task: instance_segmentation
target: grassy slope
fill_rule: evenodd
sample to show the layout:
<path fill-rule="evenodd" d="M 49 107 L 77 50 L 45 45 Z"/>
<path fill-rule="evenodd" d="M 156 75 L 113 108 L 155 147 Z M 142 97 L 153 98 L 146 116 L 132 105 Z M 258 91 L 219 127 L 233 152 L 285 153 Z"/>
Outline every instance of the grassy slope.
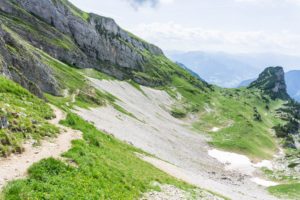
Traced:
<path fill-rule="evenodd" d="M 275 102 L 271 101 L 268 103 L 269 109 L 266 108 L 267 103 L 262 98 L 259 92 L 244 90 L 228 90 L 224 92 L 216 90 L 211 98 L 210 105 L 213 111 L 204 113 L 202 117 L 205 119 L 202 121 L 207 123 L 211 122 L 211 125 L 221 128 L 219 132 L 211 133 L 213 139 L 211 143 L 217 147 L 245 154 L 253 158 L 266 159 L 272 157 L 277 149 L 274 138 L 271 134 L 271 130 L 275 123 L 280 123 L 274 115 L 275 111 L 282 102 Z M 261 121 L 255 119 L 256 108 L 261 117 Z M 193 126 L 197 127 L 197 123 Z"/>
<path fill-rule="evenodd" d="M 300 183 L 293 183 L 289 184 L 285 184 L 272 187 L 268 188 L 269 192 L 284 199 L 288 198 L 289 199 L 293 199 L 298 200 L 300 197 Z"/>
<path fill-rule="evenodd" d="M 284 103 L 281 101 L 272 101 L 269 97 L 261 95 L 260 91 L 243 89 L 222 89 L 215 87 L 213 91 L 209 92 L 204 92 L 196 88 L 183 79 L 174 76 L 173 83 L 177 90 L 183 97 L 180 104 L 171 112 L 184 117 L 187 113 L 192 112 L 199 115 L 199 120 L 193 123 L 193 128 L 200 132 L 210 133 L 212 139 L 211 144 L 219 148 L 245 154 L 254 159 L 262 159 L 271 158 L 277 148 L 274 138 L 271 133 L 272 127 L 276 124 L 282 123 L 282 121 L 276 118 L 275 111 L 279 107 Z M 255 120 L 255 113 L 258 113 L 261 117 L 261 121 Z M 177 96 L 171 89 L 167 89 L 172 96 Z M 216 132 L 211 131 L 215 126 L 221 129 Z"/>
<path fill-rule="evenodd" d="M 77 167 L 73 167 L 62 162 L 51 158 L 42 161 L 32 166 L 29 170 L 29 177 L 24 180 L 18 180 L 11 183 L 4 190 L 5 199 L 74 199 L 75 196 L 78 199 L 135 199 L 141 196 L 141 193 L 148 191 L 150 189 L 158 189 L 151 184 L 153 181 L 175 185 L 181 188 L 190 189 L 193 188 L 183 183 L 172 178 L 138 158 L 134 153 L 141 151 L 114 138 L 101 132 L 91 125 L 74 114 L 69 113 L 67 119 L 61 123 L 65 125 L 83 131 L 84 140 L 75 141 L 71 150 L 63 155 Z"/>
<path fill-rule="evenodd" d="M 58 131 L 58 129 L 48 123 L 46 120 L 52 118 L 53 114 L 51 109 L 44 101 L 39 99 L 31 94 L 20 86 L 5 78 L 0 75 L 0 116 L 7 117 L 9 122 L 9 127 L 5 129 L 0 129 L 0 156 L 6 156 L 12 153 L 18 152 L 19 153 L 23 151 L 22 144 L 26 138 L 27 139 L 31 138 L 37 141 L 46 136 L 54 136 Z"/>
<path fill-rule="evenodd" d="M 267 177 L 274 181 L 282 184 L 276 186 L 270 187 L 268 189 L 270 193 L 276 196 L 280 197 L 284 199 L 288 198 L 291 199 L 299 199 L 300 195 L 300 175 L 295 168 L 296 166 L 300 164 L 299 162 L 300 154 L 300 150 L 290 149 L 286 149 L 286 156 L 285 158 L 288 164 L 288 169 L 286 170 L 274 170 L 264 169 L 264 171 Z"/>
<path fill-rule="evenodd" d="M 96 128 L 70 112 L 67 119 L 63 124 L 82 131 L 84 135 L 84 140 L 75 141 L 71 150 L 63 155 L 77 167 L 73 167 L 63 162 L 50 158 L 37 163 L 29 169 L 29 175 L 28 179 L 14 181 L 7 186 L 3 193 L 5 199 L 73 199 L 74 195 L 80 199 L 86 198 L 87 199 L 134 199 L 140 197 L 141 194 L 151 189 L 159 189 L 151 184 L 157 182 L 171 184 L 186 189 L 192 189 L 192 187 L 174 179 L 136 157 L 135 152 L 141 152 L 141 151 L 115 139 L 96 129 Z M 73 69 L 47 57 L 53 63 L 50 65 L 60 72 L 64 78 L 65 86 L 69 84 L 80 85 L 78 89 L 87 87 L 85 78 L 79 76 L 80 70 Z M 63 97 L 56 97 L 45 95 L 53 103 L 67 111 L 73 106 L 66 106 L 66 103 L 72 103 Z M 93 106 L 94 104 L 85 99 L 76 98 L 76 101 L 81 101 L 87 106 Z M 103 101 L 107 101 L 109 94 L 102 96 L 96 96 Z M 16 93 L 21 94 L 23 93 L 30 94 L 19 87 Z M 74 101 L 74 105 L 83 105 Z M 68 89 L 72 92 L 72 87 Z M 9 84 L 7 88 L 11 88 Z"/>
<path fill-rule="evenodd" d="M 182 79 L 175 77 L 172 84 L 178 89 L 166 88 L 170 95 L 175 98 L 177 96 L 176 91 L 180 93 L 183 97 L 180 104 L 174 107 L 172 114 L 178 117 L 185 117 L 189 112 L 199 115 L 199 120 L 193 123 L 193 128 L 202 133 L 209 133 L 212 139 L 211 144 L 218 148 L 248 155 L 254 160 L 271 159 L 277 149 L 276 143 L 272 128 L 276 125 L 287 123 L 279 118 L 276 113 L 277 109 L 283 106 L 284 102 L 280 100 L 272 100 L 267 96 L 263 95 L 260 91 L 244 89 L 228 89 L 214 88 L 214 92 L 204 93 Z M 286 176 L 284 172 L 272 172 L 273 175 L 281 178 L 273 180 L 284 184 L 268 188 L 269 192 L 284 199 L 288 198 L 295 199 L 299 199 L 300 195 L 300 186 L 299 179 L 295 179 L 294 175 Z M 261 121 L 255 120 L 255 108 L 261 117 Z M 216 132 L 211 131 L 215 127 L 221 128 Z M 299 152 L 294 155 L 299 158 Z"/>

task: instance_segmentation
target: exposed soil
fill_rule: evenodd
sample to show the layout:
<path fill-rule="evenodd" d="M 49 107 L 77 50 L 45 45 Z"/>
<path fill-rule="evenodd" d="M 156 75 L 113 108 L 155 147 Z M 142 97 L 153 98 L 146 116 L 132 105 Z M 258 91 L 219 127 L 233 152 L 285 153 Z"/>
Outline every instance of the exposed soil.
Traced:
<path fill-rule="evenodd" d="M 6 183 L 15 179 L 23 178 L 26 176 L 27 170 L 32 164 L 46 158 L 52 157 L 56 158 L 60 158 L 60 155 L 64 152 L 68 151 L 71 147 L 73 140 L 80 139 L 82 134 L 78 131 L 65 127 L 59 124 L 59 121 L 65 119 L 66 115 L 62 111 L 55 107 L 51 106 L 53 109 L 56 117 L 48 122 L 52 123 L 61 129 L 61 133 L 55 138 L 51 138 L 43 140 L 39 146 L 35 147 L 33 146 L 32 142 L 28 142 L 24 144 L 25 152 L 21 154 L 11 156 L 7 158 L 0 158 L 0 188 L 2 188 Z"/>

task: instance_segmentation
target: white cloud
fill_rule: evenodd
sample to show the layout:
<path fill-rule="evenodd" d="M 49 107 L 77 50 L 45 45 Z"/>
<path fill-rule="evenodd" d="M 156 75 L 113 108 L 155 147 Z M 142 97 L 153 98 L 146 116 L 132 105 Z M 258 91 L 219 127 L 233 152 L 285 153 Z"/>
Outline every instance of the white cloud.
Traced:
<path fill-rule="evenodd" d="M 191 50 L 198 50 L 200 49 L 210 51 L 220 51 L 243 52 L 271 52 L 293 54 L 300 51 L 300 36 L 287 31 L 276 32 L 260 31 L 246 31 L 242 32 L 232 31 L 208 30 L 201 28 L 187 27 L 171 22 L 169 23 L 163 23 L 141 24 L 130 29 L 132 31 L 141 37 L 160 46 L 164 49 L 169 50 L 173 49 L 186 51 Z"/>
<path fill-rule="evenodd" d="M 159 1 L 163 4 L 169 4 L 174 3 L 175 0 L 161 0 Z"/>
<path fill-rule="evenodd" d="M 300 0 L 286 0 L 287 2 L 296 4 L 300 5 Z"/>
<path fill-rule="evenodd" d="M 91 12 L 98 13 L 104 16 L 113 17 L 120 26 L 165 49 L 192 50 L 201 50 L 222 51 L 230 53 L 239 52 L 267 52 L 271 51 L 280 53 L 291 54 L 299 54 L 300 50 L 300 28 L 299 24 L 300 18 L 300 14 L 298 4 L 300 7 L 300 0 L 192 0 L 185 1 L 181 0 L 112 0 L 108 1 L 102 0 L 70 0 L 84 10 Z M 139 12 L 133 12 L 130 2 L 140 1 L 142 6 L 136 7 Z M 156 2 L 154 7 L 158 9 L 152 9 L 150 2 Z M 173 20 L 175 23 L 168 23 Z"/>
<path fill-rule="evenodd" d="M 263 3 L 273 3 L 271 4 L 278 3 L 276 4 L 284 3 L 299 4 L 300 6 L 300 0 L 234 0 L 235 2 L 254 3 L 260 4 Z"/>
<path fill-rule="evenodd" d="M 146 6 L 155 7 L 161 4 L 169 4 L 174 2 L 174 0 L 125 0 L 130 3 L 130 5 L 136 9 L 142 6 Z"/>

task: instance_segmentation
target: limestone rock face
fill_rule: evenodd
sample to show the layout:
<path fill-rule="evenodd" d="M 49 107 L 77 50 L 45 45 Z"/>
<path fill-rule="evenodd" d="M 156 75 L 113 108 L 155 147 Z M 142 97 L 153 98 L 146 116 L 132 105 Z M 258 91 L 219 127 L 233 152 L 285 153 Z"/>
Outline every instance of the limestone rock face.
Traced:
<path fill-rule="evenodd" d="M 0 73 L 8 77 L 21 85 L 25 88 L 29 90 L 33 93 L 42 98 L 42 91 L 47 92 L 54 95 L 58 95 L 58 87 L 57 83 L 55 79 L 52 75 L 52 70 L 46 65 L 40 61 L 40 58 L 33 54 L 29 51 L 17 41 L 7 32 L 0 27 Z"/>
<path fill-rule="evenodd" d="M 160 56 L 164 57 L 162 50 L 157 47 L 142 40 L 124 30 L 117 25 L 113 19 L 108 18 L 92 14 L 85 13 L 77 8 L 66 0 L 0 0 L 0 30 L 1 38 L 0 45 L 2 67 L 0 69 L 2 73 L 20 83 L 25 87 L 37 94 L 41 94 L 41 91 L 55 94 L 59 94 L 59 88 L 56 82 L 50 67 L 43 63 L 28 47 L 27 43 L 57 59 L 70 65 L 80 68 L 94 68 L 120 79 L 132 78 L 134 74 L 148 71 L 152 67 L 151 62 L 151 57 L 156 56 Z M 136 80 L 150 86 L 154 84 L 141 78 L 136 78 Z M 16 55 L 11 51 L 14 49 L 18 51 Z M 7 45 L 10 41 L 14 45 Z M 11 67 L 17 71 L 10 70 Z"/>
<path fill-rule="evenodd" d="M 268 67 L 260 74 L 258 79 L 250 84 L 249 88 L 257 88 L 262 90 L 267 94 L 271 96 L 271 98 L 275 99 L 278 98 L 286 100 L 290 98 L 287 92 L 287 88 L 285 80 L 285 76 L 284 71 L 282 67 Z"/>

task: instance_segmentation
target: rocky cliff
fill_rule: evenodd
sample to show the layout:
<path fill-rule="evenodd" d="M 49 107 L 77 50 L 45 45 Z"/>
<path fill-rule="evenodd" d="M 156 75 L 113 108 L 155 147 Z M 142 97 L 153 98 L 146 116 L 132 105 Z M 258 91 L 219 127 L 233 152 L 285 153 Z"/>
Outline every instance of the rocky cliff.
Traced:
<path fill-rule="evenodd" d="M 41 91 L 56 95 L 60 93 L 60 88 L 52 72 L 51 66 L 42 61 L 40 54 L 46 53 L 52 57 L 77 68 L 94 68 L 108 74 L 120 79 L 132 79 L 141 84 L 151 86 L 161 85 L 171 80 L 172 74 L 179 74 L 185 76 L 190 80 L 190 76 L 180 70 L 178 66 L 167 59 L 159 48 L 142 40 L 119 27 L 113 19 L 83 12 L 70 3 L 66 0 L 0 0 L 0 32 L 1 36 L 0 47 L 1 62 L 2 62 L 1 72 L 32 91 L 37 94 L 41 94 Z"/>
<path fill-rule="evenodd" d="M 259 75 L 258 79 L 250 84 L 249 88 L 257 88 L 262 90 L 268 95 L 272 98 L 274 99 L 278 98 L 286 100 L 290 99 L 290 98 L 287 92 L 287 87 L 285 81 L 285 76 L 284 71 L 282 67 L 268 67 Z"/>
<path fill-rule="evenodd" d="M 51 69 L 40 60 L 38 56 L 34 54 L 29 50 L 24 45 L 19 42 L 18 38 L 13 37 L 11 33 L 7 28 L 2 25 L 0 28 L 0 73 L 12 79 L 20 84 L 24 87 L 28 89 L 35 94 L 41 97 L 42 95 L 42 90 L 56 95 L 58 94 L 58 86 L 56 81 L 52 74 Z"/>
<path fill-rule="evenodd" d="M 290 96 L 291 97 L 295 100 L 299 102 L 300 102 L 300 81 L 299 76 L 300 78 L 300 70 L 291 70 L 293 71 L 286 72 L 285 75 L 285 79 L 287 88 L 287 92 Z M 247 87 L 256 79 L 248 79 L 250 80 L 246 80 L 240 83 L 238 87 Z"/>

